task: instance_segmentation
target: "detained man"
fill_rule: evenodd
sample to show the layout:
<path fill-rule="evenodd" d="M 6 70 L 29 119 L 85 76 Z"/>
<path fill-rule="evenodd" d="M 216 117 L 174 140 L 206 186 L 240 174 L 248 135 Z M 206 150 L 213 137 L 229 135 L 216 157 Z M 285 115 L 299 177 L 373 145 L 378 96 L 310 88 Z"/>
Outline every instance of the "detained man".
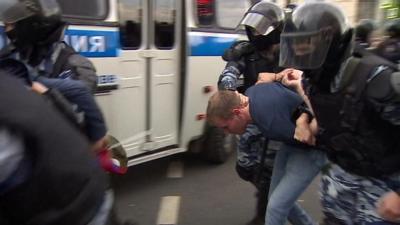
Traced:
<path fill-rule="evenodd" d="M 247 125 L 251 123 L 257 125 L 265 137 L 272 140 L 281 141 L 285 143 L 277 153 L 269 194 L 269 202 L 267 207 L 266 222 L 267 225 L 284 225 L 287 221 L 288 213 L 296 214 L 297 221 L 291 221 L 294 225 L 307 224 L 315 224 L 317 223 L 295 202 L 319 172 L 326 162 L 325 154 L 320 151 L 298 141 L 299 140 L 310 143 L 315 141 L 310 129 L 300 125 L 296 127 L 295 122 L 298 116 L 303 111 L 304 105 L 303 99 L 296 93 L 277 82 L 271 83 L 262 83 L 249 88 L 246 92 L 247 96 L 231 91 L 219 91 L 212 96 L 209 101 L 207 111 L 207 117 L 210 123 L 224 130 L 229 133 L 240 134 L 244 132 Z"/>

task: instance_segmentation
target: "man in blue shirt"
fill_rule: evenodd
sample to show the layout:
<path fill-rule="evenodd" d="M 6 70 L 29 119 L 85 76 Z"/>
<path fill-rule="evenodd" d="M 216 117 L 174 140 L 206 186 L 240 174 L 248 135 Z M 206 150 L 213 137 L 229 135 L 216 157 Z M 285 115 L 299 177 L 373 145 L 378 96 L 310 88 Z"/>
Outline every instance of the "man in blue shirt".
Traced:
<path fill-rule="evenodd" d="M 302 127 L 297 127 L 293 121 L 295 121 L 298 108 L 304 104 L 302 99 L 299 95 L 283 86 L 282 84 L 274 82 L 275 83 L 263 83 L 249 88 L 246 92 L 247 96 L 231 91 L 219 91 L 210 98 L 207 110 L 207 117 L 209 122 L 229 133 L 238 134 L 242 134 L 250 123 L 257 125 L 265 137 L 272 140 L 281 141 L 285 143 L 277 153 L 275 161 L 269 195 L 269 202 L 267 208 L 266 221 L 266 225 L 285 225 L 289 212 L 297 221 L 291 221 L 292 224 L 316 224 L 301 208 L 296 202 L 298 198 L 318 173 L 325 164 L 325 155 L 320 151 L 311 148 L 303 144 L 295 139 L 295 133 L 300 130 L 311 135 L 312 132 Z"/>

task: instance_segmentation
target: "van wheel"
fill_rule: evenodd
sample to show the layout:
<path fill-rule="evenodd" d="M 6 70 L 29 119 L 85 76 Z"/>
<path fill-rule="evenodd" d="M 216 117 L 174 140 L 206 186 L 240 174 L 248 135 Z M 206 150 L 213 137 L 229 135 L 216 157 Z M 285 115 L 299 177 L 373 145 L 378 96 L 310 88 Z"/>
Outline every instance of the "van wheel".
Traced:
<path fill-rule="evenodd" d="M 229 157 L 236 149 L 237 141 L 236 135 L 229 134 L 225 134 L 223 130 L 219 128 L 212 126 L 207 126 L 207 127 L 203 141 L 203 146 L 202 144 L 203 149 L 202 153 L 204 158 L 209 162 L 216 164 L 221 164 L 227 161 Z"/>

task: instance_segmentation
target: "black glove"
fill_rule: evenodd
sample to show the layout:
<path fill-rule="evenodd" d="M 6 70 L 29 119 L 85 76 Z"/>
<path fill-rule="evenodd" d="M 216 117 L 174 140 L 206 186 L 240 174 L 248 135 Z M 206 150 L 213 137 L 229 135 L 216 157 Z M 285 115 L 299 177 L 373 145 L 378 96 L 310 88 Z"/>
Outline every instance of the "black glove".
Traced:
<path fill-rule="evenodd" d="M 254 47 L 250 42 L 246 41 L 239 41 L 235 43 L 229 48 L 225 51 L 222 57 L 224 61 L 230 62 L 233 61 L 237 61 L 244 57 L 244 56 L 249 54 L 255 51 Z"/>

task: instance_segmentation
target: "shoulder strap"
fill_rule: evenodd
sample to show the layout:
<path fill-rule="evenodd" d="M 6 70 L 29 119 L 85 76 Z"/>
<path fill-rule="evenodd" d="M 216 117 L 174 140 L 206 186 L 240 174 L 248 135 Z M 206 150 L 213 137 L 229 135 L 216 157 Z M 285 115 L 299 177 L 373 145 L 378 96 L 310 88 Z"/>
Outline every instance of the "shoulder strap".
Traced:
<path fill-rule="evenodd" d="M 59 55 L 56 60 L 52 70 L 51 77 L 55 77 L 59 75 L 63 70 L 68 61 L 68 58 L 72 55 L 78 54 L 72 47 L 67 44 L 63 42 L 62 43 L 60 43 L 64 45 L 59 54 Z"/>

